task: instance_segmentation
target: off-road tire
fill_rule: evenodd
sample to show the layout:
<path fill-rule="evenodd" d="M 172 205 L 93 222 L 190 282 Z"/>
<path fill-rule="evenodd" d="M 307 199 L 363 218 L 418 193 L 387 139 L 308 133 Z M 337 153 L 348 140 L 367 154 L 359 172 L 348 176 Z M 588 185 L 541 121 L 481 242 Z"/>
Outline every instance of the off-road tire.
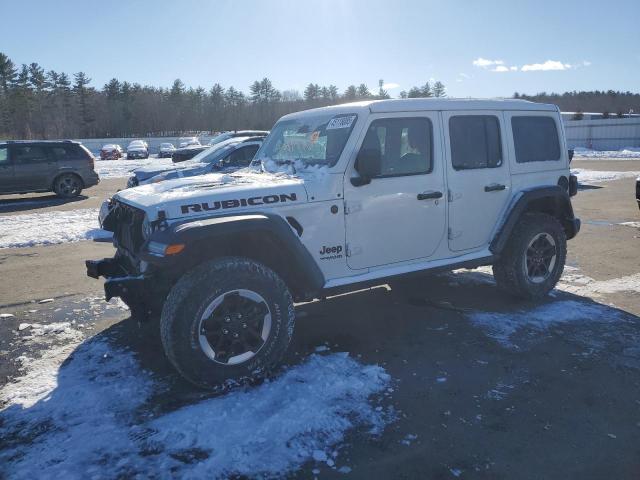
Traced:
<path fill-rule="evenodd" d="M 204 264 L 185 274 L 170 291 L 163 308 L 160 321 L 161 337 L 166 356 L 182 376 L 195 385 L 207 389 L 218 389 L 231 382 L 242 382 L 259 378 L 265 375 L 277 365 L 288 346 L 293 333 L 295 315 L 292 297 L 286 285 L 276 273 L 262 264 L 246 258 L 234 257 L 224 257 Z M 263 298 L 271 314 L 271 326 L 268 338 L 252 358 L 236 365 L 223 365 L 207 356 L 200 343 L 201 318 L 212 301 L 225 293 L 239 289 L 245 289 L 256 293 Z"/>
<path fill-rule="evenodd" d="M 497 286 L 502 290 L 516 297 L 529 300 L 538 300 L 544 297 L 554 288 L 562 274 L 565 264 L 567 248 L 565 231 L 557 219 L 549 215 L 541 213 L 527 213 L 521 219 L 514 229 L 508 242 L 497 263 L 493 265 L 493 273 Z M 551 237 L 555 243 L 556 256 L 553 268 L 549 270 L 549 276 L 539 283 L 532 282 L 527 274 L 525 263 L 525 255 L 531 241 L 543 232 Z"/>
<path fill-rule="evenodd" d="M 55 178 L 53 185 L 53 190 L 58 197 L 65 198 L 71 198 L 79 196 L 84 186 L 81 178 L 77 175 L 73 173 L 63 173 Z"/>

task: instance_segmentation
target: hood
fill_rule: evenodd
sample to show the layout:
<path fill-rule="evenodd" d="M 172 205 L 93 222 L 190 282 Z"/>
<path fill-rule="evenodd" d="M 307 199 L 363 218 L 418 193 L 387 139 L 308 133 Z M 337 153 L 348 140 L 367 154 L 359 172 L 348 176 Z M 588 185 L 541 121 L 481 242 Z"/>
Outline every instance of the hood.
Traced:
<path fill-rule="evenodd" d="M 131 146 L 133 147 L 128 147 L 127 150 L 128 152 L 139 151 L 146 151 L 147 149 L 146 147 L 142 146 Z"/>
<path fill-rule="evenodd" d="M 151 220 L 156 220 L 159 211 L 163 210 L 167 219 L 188 217 L 207 216 L 218 213 L 223 214 L 269 208 L 284 203 L 290 204 L 308 202 L 307 193 L 303 179 L 289 175 L 264 173 L 249 171 L 242 171 L 234 173 L 215 173 L 160 182 L 127 189 L 119 192 L 114 198 L 146 211 Z"/>
<path fill-rule="evenodd" d="M 166 165 L 144 167 L 140 167 L 131 171 L 139 181 L 142 181 L 164 172 L 181 170 L 191 168 L 195 168 L 195 166 L 181 166 L 178 164 L 170 164 Z M 202 168 L 199 165 L 198 168 Z"/>

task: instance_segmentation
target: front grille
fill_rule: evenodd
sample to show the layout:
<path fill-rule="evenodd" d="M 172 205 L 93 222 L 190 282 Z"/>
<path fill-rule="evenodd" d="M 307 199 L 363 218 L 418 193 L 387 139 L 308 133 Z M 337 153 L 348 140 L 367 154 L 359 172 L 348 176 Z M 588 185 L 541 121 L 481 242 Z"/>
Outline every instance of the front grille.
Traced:
<path fill-rule="evenodd" d="M 144 242 L 142 231 L 142 227 L 145 215 L 144 211 L 118 201 L 111 214 L 114 215 L 115 224 L 114 233 L 114 237 L 117 247 L 125 249 L 132 254 L 136 254 L 140 249 Z"/>

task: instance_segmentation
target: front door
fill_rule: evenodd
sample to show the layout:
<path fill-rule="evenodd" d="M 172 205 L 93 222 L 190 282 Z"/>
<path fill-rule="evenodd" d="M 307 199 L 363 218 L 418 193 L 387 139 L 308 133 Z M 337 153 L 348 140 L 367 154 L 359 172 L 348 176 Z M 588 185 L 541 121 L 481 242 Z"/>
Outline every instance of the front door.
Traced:
<path fill-rule="evenodd" d="M 449 192 L 449 247 L 453 252 L 480 248 L 490 244 L 492 234 L 507 205 L 511 190 L 511 184 L 502 114 L 491 111 L 486 112 L 478 111 L 467 112 L 457 111 L 443 114 L 443 119 L 447 149 L 447 169 Z"/>
<path fill-rule="evenodd" d="M 8 147 L 4 145 L 0 147 L 0 192 L 10 192 L 14 191 L 14 173 L 13 166 L 9 157 L 8 152 Z"/>
<path fill-rule="evenodd" d="M 446 208 L 445 188 L 439 118 L 437 113 L 404 114 L 373 115 L 363 134 L 356 163 L 345 175 L 345 213 L 348 266 L 354 270 L 427 258 L 434 253 L 444 237 Z M 366 181 L 351 181 L 354 177 L 363 180 L 363 175 Z"/>
<path fill-rule="evenodd" d="M 11 156 L 14 166 L 14 172 L 16 185 L 19 189 L 30 190 L 45 190 L 51 188 L 54 175 L 57 171 L 57 163 L 53 155 L 49 152 L 49 148 L 43 145 L 31 144 L 19 145 L 21 144 L 14 144 L 10 146 Z"/>

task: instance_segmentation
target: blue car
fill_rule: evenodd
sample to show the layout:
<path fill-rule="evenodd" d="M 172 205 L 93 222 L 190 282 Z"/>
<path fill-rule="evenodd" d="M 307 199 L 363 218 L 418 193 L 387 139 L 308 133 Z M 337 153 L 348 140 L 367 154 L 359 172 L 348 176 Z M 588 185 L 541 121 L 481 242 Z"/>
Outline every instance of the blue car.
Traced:
<path fill-rule="evenodd" d="M 191 159 L 176 165 L 153 166 L 143 167 L 134 170 L 127 183 L 127 188 L 150 183 L 154 183 L 166 180 L 199 175 L 220 171 L 229 172 L 248 166 L 262 143 L 265 137 L 235 137 L 219 143 L 206 149 Z"/>

